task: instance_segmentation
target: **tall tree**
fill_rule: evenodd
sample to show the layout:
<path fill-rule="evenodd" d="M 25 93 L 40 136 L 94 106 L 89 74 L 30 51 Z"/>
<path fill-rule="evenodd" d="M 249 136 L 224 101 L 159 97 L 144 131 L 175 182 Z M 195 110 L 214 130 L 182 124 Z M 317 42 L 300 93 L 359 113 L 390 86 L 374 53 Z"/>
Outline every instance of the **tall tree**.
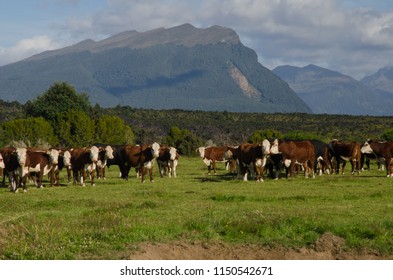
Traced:
<path fill-rule="evenodd" d="M 87 94 L 83 93 L 79 94 L 71 85 L 65 82 L 58 82 L 60 83 L 55 83 L 45 92 L 39 96 L 35 99 L 26 103 L 25 108 L 26 114 L 35 117 L 42 117 L 50 121 L 55 120 L 57 114 L 64 114 L 71 110 L 87 112 L 91 109 L 91 105 L 88 98 Z"/>
<path fill-rule="evenodd" d="M 99 142 L 104 143 L 118 145 L 132 143 L 133 137 L 132 129 L 124 124 L 124 122 L 120 117 L 114 116 L 104 115 L 98 120 L 96 130 L 97 134 L 97 138 Z"/>

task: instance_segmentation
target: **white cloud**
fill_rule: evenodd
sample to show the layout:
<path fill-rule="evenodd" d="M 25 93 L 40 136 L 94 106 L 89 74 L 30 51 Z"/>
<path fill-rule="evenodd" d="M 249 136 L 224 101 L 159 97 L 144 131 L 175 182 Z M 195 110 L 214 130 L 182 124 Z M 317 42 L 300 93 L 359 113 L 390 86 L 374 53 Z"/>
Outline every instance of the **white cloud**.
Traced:
<path fill-rule="evenodd" d="M 37 36 L 30 38 L 21 40 L 13 46 L 7 48 L 3 47 L 0 47 L 0 65 L 2 65 L 14 62 L 44 51 L 54 49 L 61 47 L 59 43 L 52 41 L 49 37 L 45 35 Z"/>

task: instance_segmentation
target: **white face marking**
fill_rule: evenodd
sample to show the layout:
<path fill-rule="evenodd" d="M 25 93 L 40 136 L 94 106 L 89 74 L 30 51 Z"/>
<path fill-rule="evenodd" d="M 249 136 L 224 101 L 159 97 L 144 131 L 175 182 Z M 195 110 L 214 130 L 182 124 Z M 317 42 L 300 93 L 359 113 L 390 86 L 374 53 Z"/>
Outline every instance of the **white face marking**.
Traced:
<path fill-rule="evenodd" d="M 90 150 L 90 157 L 92 161 L 93 162 L 97 162 L 98 160 L 99 150 L 96 146 L 92 146 Z"/>
<path fill-rule="evenodd" d="M 49 151 L 48 149 L 48 153 L 50 158 L 50 162 L 55 165 L 58 164 L 58 160 L 60 152 L 58 150 L 54 149 L 50 149 Z"/>
<path fill-rule="evenodd" d="M 71 165 L 71 155 L 69 151 L 65 151 L 63 156 L 64 164 L 66 167 L 70 167 Z"/>
<path fill-rule="evenodd" d="M 373 151 L 370 144 L 367 142 L 365 142 L 361 148 L 361 153 L 370 154 L 374 153 L 373 152 Z"/>
<path fill-rule="evenodd" d="M 263 150 L 263 154 L 269 154 L 270 152 L 271 145 L 269 141 L 266 139 L 264 140 L 263 140 L 262 144 Z"/>
<path fill-rule="evenodd" d="M 5 166 L 2 155 L 0 153 L 0 168 L 4 169 L 5 167 Z"/>
<path fill-rule="evenodd" d="M 199 147 L 198 150 L 199 153 L 201 158 L 204 158 L 205 152 L 205 147 Z"/>
<path fill-rule="evenodd" d="M 112 159 L 114 158 L 113 151 L 112 147 L 108 145 L 105 149 L 105 154 L 107 159 Z"/>
<path fill-rule="evenodd" d="M 172 147 L 170 147 L 170 160 L 175 160 L 176 158 L 176 152 L 177 152 L 176 148 Z"/>
<path fill-rule="evenodd" d="M 273 154 L 278 154 L 279 152 L 278 146 L 279 144 L 278 139 L 275 139 L 273 144 L 270 149 L 270 153 Z"/>
<path fill-rule="evenodd" d="M 153 156 L 155 158 L 159 157 L 160 144 L 159 146 L 159 144 L 155 142 L 155 143 L 152 144 Z"/>
<path fill-rule="evenodd" d="M 20 165 L 25 165 L 26 162 L 27 150 L 26 148 L 18 148 L 16 149 L 17 155 L 17 159 Z"/>

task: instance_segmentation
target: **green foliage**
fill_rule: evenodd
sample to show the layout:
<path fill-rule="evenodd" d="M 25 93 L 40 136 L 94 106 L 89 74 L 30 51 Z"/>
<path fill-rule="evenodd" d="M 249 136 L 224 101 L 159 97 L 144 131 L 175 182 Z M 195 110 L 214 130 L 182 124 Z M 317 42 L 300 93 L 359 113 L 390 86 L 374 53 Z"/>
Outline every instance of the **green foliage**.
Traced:
<path fill-rule="evenodd" d="M 202 143 L 201 139 L 188 130 L 186 129 L 179 129 L 179 128 L 175 126 L 170 129 L 170 130 L 166 139 L 167 144 L 169 145 L 177 148 L 180 154 L 188 156 L 194 154 L 196 149 L 200 146 L 202 145 Z"/>
<path fill-rule="evenodd" d="M 41 117 L 35 118 L 31 117 L 29 118 L 12 120 L 3 124 L 3 143 L 9 143 L 12 141 L 21 141 L 25 143 L 29 143 L 34 146 L 40 146 L 44 142 L 48 143 L 52 145 L 57 145 L 58 141 L 57 137 L 55 137 L 54 132 L 52 127 L 48 121 Z"/>
<path fill-rule="evenodd" d="M 80 111 L 69 111 L 64 115 L 58 115 L 56 122 L 57 134 L 60 140 L 60 144 L 67 147 L 81 147 L 91 145 L 95 140 L 95 124 L 93 120 L 85 113 Z"/>
<path fill-rule="evenodd" d="M 123 120 L 116 116 L 103 115 L 98 121 L 96 129 L 98 142 L 103 143 L 109 143 L 114 145 L 118 145 L 125 144 L 133 142 L 133 133 L 130 127 L 125 125 Z"/>
<path fill-rule="evenodd" d="M 32 116 L 36 117 L 40 116 L 46 119 L 51 121 L 55 119 L 58 114 L 64 114 L 71 110 L 75 110 L 84 112 L 88 112 L 91 107 L 88 99 L 88 95 L 83 93 L 79 95 L 74 88 L 67 83 L 63 82 L 61 83 L 55 83 L 45 92 L 34 100 L 26 102 L 25 108 L 26 114 Z"/>
<path fill-rule="evenodd" d="M 327 142 L 329 142 L 329 139 L 324 139 L 327 138 L 320 135 L 315 134 L 311 132 L 297 131 L 291 131 L 287 133 L 284 136 L 285 139 L 294 140 L 319 140 Z"/>
<path fill-rule="evenodd" d="M 249 140 L 252 143 L 259 143 L 266 139 L 273 139 L 277 138 L 281 139 L 283 137 L 281 133 L 272 129 L 268 129 L 264 130 L 259 130 L 254 132 L 251 136 Z"/>
<path fill-rule="evenodd" d="M 393 141 L 393 129 L 388 129 L 390 130 L 386 130 L 381 136 L 382 139 L 388 141 Z"/>

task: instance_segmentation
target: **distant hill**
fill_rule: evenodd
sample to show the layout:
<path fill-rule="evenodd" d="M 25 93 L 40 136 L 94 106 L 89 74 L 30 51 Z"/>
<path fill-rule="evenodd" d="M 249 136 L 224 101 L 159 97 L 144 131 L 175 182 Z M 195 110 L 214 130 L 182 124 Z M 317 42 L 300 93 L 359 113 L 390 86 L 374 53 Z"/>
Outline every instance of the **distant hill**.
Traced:
<path fill-rule="evenodd" d="M 393 102 L 393 67 L 384 67 L 386 68 L 379 69 L 375 74 L 365 77 L 360 81 L 370 88 L 376 91 L 380 96 L 386 100 Z"/>
<path fill-rule="evenodd" d="M 393 115 L 393 100 L 388 100 L 379 93 L 373 90 L 361 82 L 343 74 L 313 65 L 302 67 L 286 66 L 276 67 L 273 72 L 289 84 L 290 86 L 298 95 L 311 109 L 314 113 L 321 114 L 338 114 L 361 115 L 372 115 L 376 116 L 389 115 Z"/>
<path fill-rule="evenodd" d="M 311 113 L 310 109 L 287 84 L 258 62 L 256 53 L 242 44 L 236 32 L 229 28 L 214 26 L 204 29 L 198 29 L 189 24 L 186 24 L 168 29 L 161 28 L 145 32 L 127 31 L 97 42 L 90 40 L 85 40 L 77 44 L 60 49 L 41 53 L 19 62 L 0 67 L 0 99 L 25 103 L 46 91 L 54 82 L 63 81 L 68 82 L 80 92 L 88 93 L 91 103 L 96 103 L 103 107 L 112 107 L 118 105 L 128 105 L 136 108 L 169 109 L 175 108 L 190 110 L 246 112 L 298 112 Z"/>

